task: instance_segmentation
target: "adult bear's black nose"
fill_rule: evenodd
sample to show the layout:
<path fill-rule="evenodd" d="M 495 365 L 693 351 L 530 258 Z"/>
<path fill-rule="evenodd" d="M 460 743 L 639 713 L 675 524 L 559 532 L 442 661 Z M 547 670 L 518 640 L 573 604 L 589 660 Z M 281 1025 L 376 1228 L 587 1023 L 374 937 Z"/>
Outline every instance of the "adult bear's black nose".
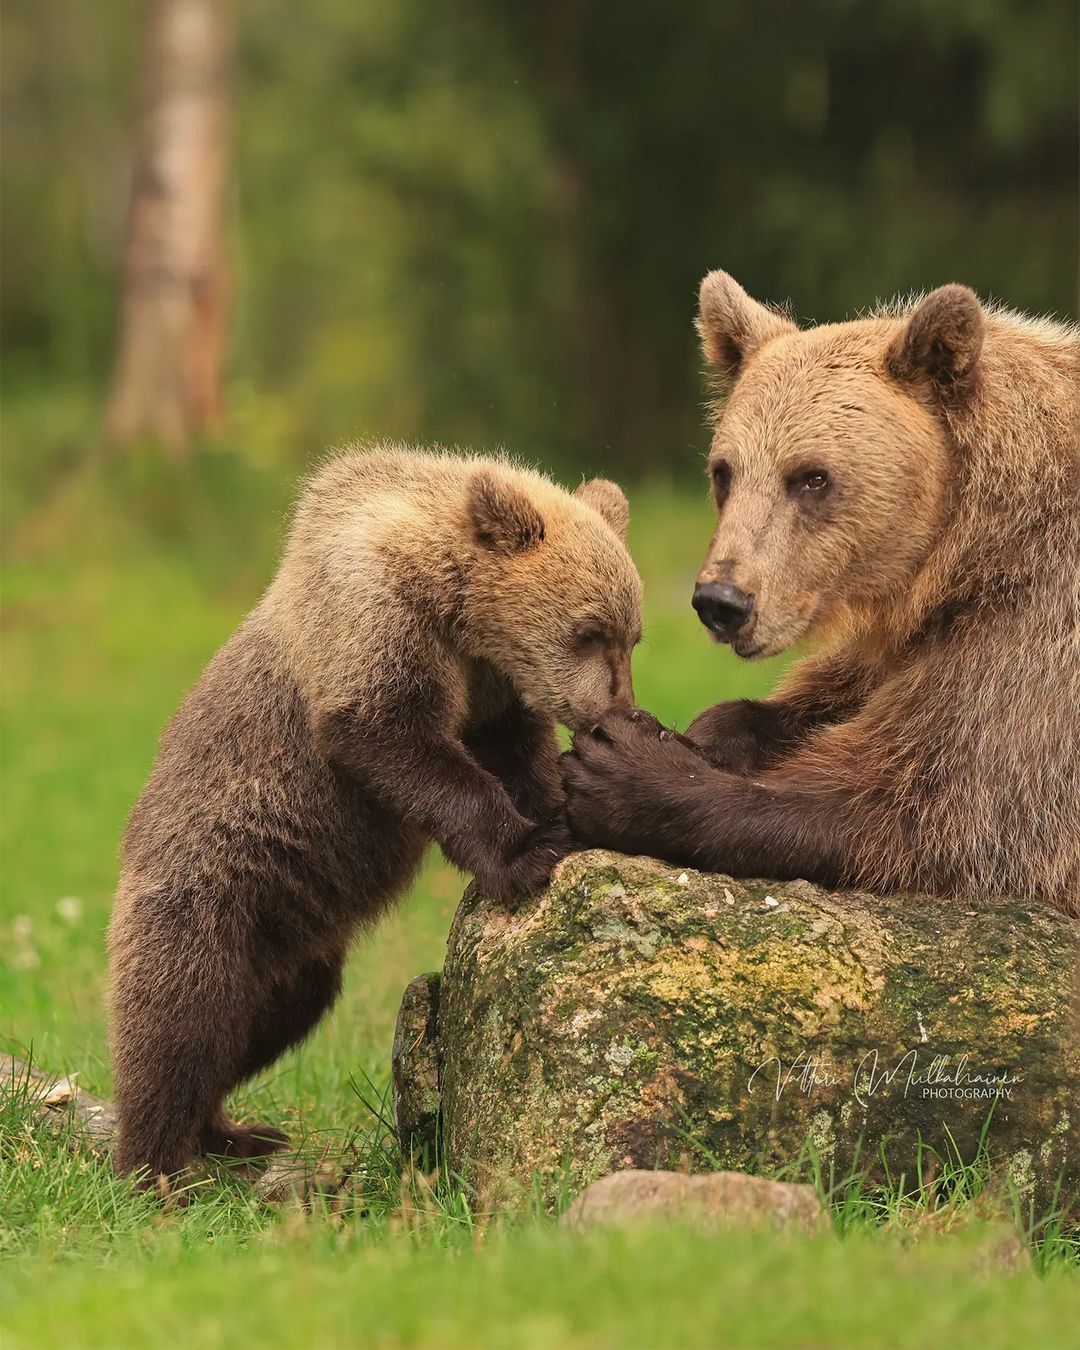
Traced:
<path fill-rule="evenodd" d="M 751 617 L 755 597 L 730 584 L 715 582 L 697 584 L 691 601 L 702 622 L 722 640 L 730 642 Z"/>

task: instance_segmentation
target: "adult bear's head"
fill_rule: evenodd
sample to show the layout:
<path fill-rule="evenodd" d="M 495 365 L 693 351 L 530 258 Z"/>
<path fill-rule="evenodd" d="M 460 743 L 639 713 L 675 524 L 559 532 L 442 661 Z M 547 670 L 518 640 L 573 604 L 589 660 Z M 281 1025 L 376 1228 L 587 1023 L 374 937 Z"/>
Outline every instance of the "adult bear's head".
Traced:
<path fill-rule="evenodd" d="M 943 286 L 906 311 L 801 331 L 787 316 L 755 302 L 728 274 L 715 270 L 702 281 L 697 326 L 710 370 L 730 393 L 718 406 L 707 467 L 719 518 L 693 599 L 701 620 L 742 657 L 776 655 L 813 629 L 885 606 L 909 585 L 935 541 L 947 508 L 951 478 L 949 441 L 942 412 L 970 396 L 977 382 L 985 319 L 976 295 L 960 285 Z"/>

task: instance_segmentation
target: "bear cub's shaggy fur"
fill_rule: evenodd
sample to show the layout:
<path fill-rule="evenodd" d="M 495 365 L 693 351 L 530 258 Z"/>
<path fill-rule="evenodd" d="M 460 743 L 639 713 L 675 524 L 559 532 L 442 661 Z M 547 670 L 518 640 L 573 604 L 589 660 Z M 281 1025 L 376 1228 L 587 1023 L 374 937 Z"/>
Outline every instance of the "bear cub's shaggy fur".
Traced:
<path fill-rule="evenodd" d="M 630 656 L 640 636 L 640 582 L 623 542 L 628 516 L 626 499 L 616 485 L 597 479 L 568 494 L 538 474 L 499 461 L 389 448 L 338 456 L 313 477 L 300 501 L 279 572 L 261 601 L 210 665 L 165 732 L 153 773 L 129 820 L 110 936 L 112 1037 L 120 1133 L 116 1165 L 151 1180 L 180 1173 L 198 1151 L 249 1157 L 279 1148 L 286 1136 L 266 1126 L 241 1127 L 222 1114 L 226 1093 L 306 1036 L 336 996 L 349 941 L 408 885 L 430 840 L 490 893 L 509 897 L 540 887 L 566 849 L 554 719 L 577 728 L 632 700 Z"/>

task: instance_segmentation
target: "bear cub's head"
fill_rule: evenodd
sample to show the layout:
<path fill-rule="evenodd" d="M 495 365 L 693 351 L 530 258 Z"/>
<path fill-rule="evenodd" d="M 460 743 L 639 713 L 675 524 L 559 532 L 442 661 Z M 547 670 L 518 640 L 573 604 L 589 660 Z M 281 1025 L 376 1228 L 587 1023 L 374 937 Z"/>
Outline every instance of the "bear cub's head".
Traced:
<path fill-rule="evenodd" d="M 746 658 L 771 656 L 832 621 L 877 614 L 905 592 L 941 532 L 951 484 L 950 447 L 942 414 L 969 398 L 976 386 L 986 318 L 975 294 L 960 285 L 943 286 L 907 312 L 800 330 L 788 317 L 756 302 L 725 272 L 711 272 L 702 283 L 697 327 L 711 371 L 731 390 L 717 414 L 707 468 L 719 519 L 694 593 L 694 608 L 713 634 Z"/>
<path fill-rule="evenodd" d="M 590 726 L 612 706 L 632 707 L 631 651 L 641 638 L 641 581 L 624 543 L 629 515 L 626 497 L 614 483 L 599 479 L 585 482 L 572 495 L 540 479 L 483 465 L 470 476 L 465 493 L 474 552 L 468 576 L 464 621 L 469 650 L 504 674 L 526 704 L 574 729 Z"/>

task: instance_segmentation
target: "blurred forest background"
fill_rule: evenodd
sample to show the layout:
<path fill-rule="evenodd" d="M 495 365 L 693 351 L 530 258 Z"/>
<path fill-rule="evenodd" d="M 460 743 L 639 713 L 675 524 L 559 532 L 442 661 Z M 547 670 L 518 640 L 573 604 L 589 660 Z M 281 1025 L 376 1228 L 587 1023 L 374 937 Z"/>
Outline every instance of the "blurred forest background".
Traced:
<path fill-rule="evenodd" d="M 694 472 L 703 442 L 699 364 L 690 326 L 697 282 L 707 269 L 723 265 L 760 298 L 790 302 L 801 317 L 835 320 L 892 294 L 956 279 L 1027 311 L 1077 312 L 1077 6 L 1069 0 L 815 0 L 812 4 L 629 0 L 617 6 L 576 0 L 394 0 L 270 0 L 232 7 L 223 0 L 6 0 L 3 27 L 2 337 L 8 473 L 24 458 L 37 479 L 88 451 L 105 419 L 106 390 L 121 361 L 121 292 L 132 186 L 154 196 L 138 154 L 140 113 L 156 96 L 152 30 L 173 23 L 175 51 L 221 17 L 209 74 L 166 68 L 177 119 L 208 97 L 222 162 L 204 171 L 206 193 L 220 170 L 220 258 L 181 258 L 179 283 L 221 307 L 197 359 L 221 366 L 221 405 L 206 408 L 218 448 L 293 472 L 326 445 L 372 435 L 508 448 L 567 470 Z M 166 180 L 184 152 L 158 146 Z M 39 419 L 24 415 L 25 399 L 49 404 Z"/>
<path fill-rule="evenodd" d="M 511 450 L 571 482 L 607 470 L 628 486 L 631 548 L 646 583 L 645 637 L 633 663 L 638 700 L 679 727 L 717 698 L 766 694 L 785 662 L 744 663 L 708 641 L 688 602 L 713 518 L 703 479 L 704 392 L 691 322 L 701 275 L 722 265 L 754 293 L 814 320 L 838 319 L 892 295 L 957 279 L 1023 310 L 1077 314 L 1077 8 L 1074 0 L 624 0 L 620 5 L 571 0 L 260 0 L 3 0 L 0 288 L 3 592 L 0 812 L 0 1046 L 108 1094 L 104 944 L 123 822 L 149 770 L 162 725 L 271 576 L 297 477 L 330 445 L 377 436 Z M 0 1255 L 18 1256 L 26 1345 L 229 1344 L 279 1344 L 348 1343 L 361 1323 L 388 1345 L 403 1318 L 431 1316 L 447 1344 L 476 1345 L 474 1288 L 417 1298 L 414 1266 L 344 1260 L 337 1223 L 281 1224 L 236 1190 L 167 1220 L 62 1141 L 28 1147 L 29 1126 L 0 1116 L 0 1155 Z M 314 1157 L 381 1130 L 363 1104 L 386 1087 L 395 1013 L 407 980 L 439 965 L 462 879 L 434 855 L 401 908 L 356 948 L 338 1007 L 306 1045 L 236 1095 L 235 1114 L 284 1124 Z M 814 1344 L 849 1343 L 833 1321 L 851 1302 L 834 1291 L 866 1286 L 859 1256 L 740 1245 L 731 1296 L 713 1278 L 729 1257 L 711 1245 L 688 1247 L 680 1283 L 646 1251 L 600 1274 L 554 1238 L 548 1255 L 523 1246 L 515 1293 L 487 1305 L 501 1344 L 583 1344 L 535 1306 L 541 1290 L 558 1309 L 571 1285 L 587 1320 L 617 1302 L 629 1343 L 661 1343 L 641 1328 L 706 1327 L 696 1311 L 711 1296 L 720 1328 L 740 1298 L 753 1342 L 764 1308 L 803 1307 L 776 1289 L 811 1289 Z M 972 1337 L 991 1324 L 1009 1344 L 1053 1342 L 1038 1330 L 1060 1315 L 1010 1280 L 996 1303 L 940 1266 L 934 1299 L 916 1298 L 926 1280 L 891 1283 L 907 1252 L 881 1248 L 882 1294 L 864 1305 L 873 1345 L 885 1325 L 950 1344 L 940 1313 L 949 1300 Z M 372 1213 L 390 1213 L 400 1196 L 396 1162 L 386 1150 L 379 1197 Z M 816 1297 L 824 1268 L 834 1269 L 831 1297 Z M 919 1303 L 938 1332 L 909 1319 Z"/>

